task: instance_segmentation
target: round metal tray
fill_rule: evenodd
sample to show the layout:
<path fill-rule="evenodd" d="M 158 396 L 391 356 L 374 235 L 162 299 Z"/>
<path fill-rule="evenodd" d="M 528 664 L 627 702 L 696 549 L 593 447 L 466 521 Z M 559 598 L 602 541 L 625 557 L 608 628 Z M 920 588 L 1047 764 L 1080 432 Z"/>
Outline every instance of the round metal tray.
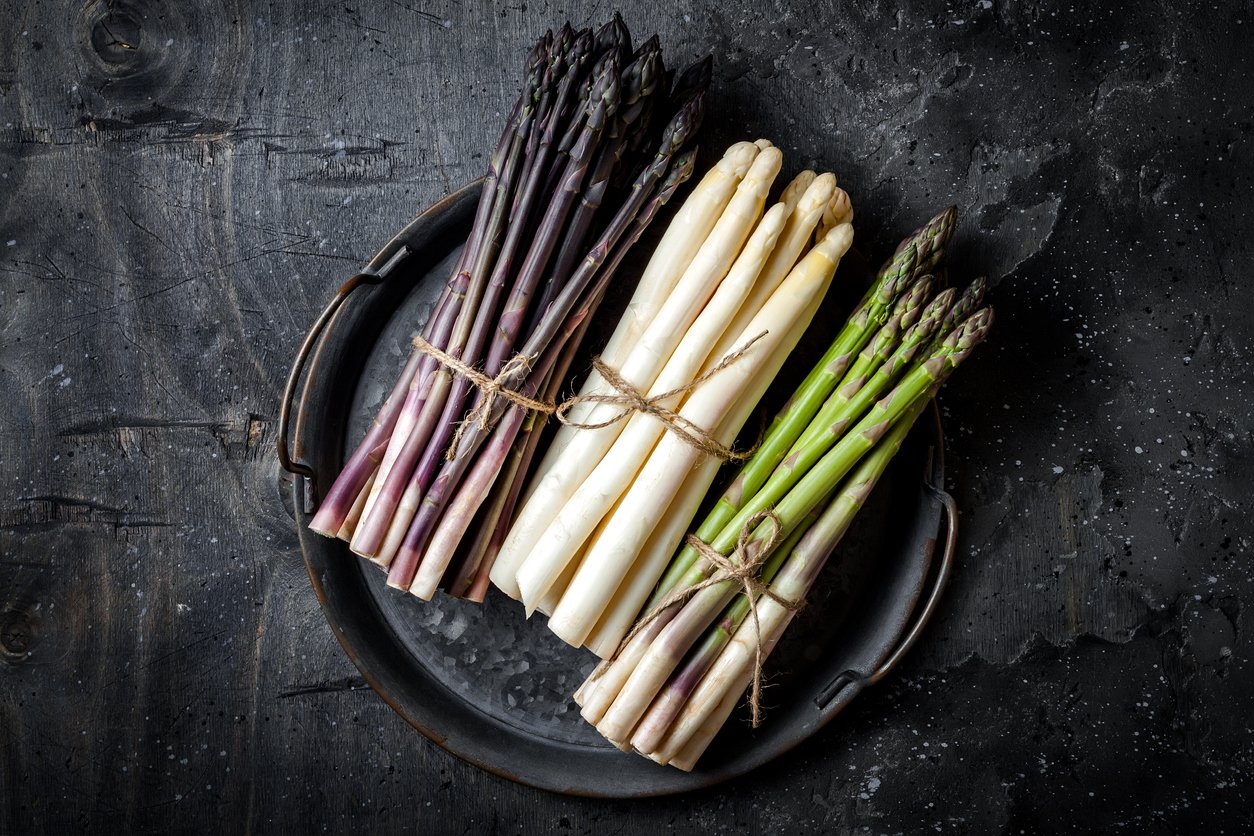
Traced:
<path fill-rule="evenodd" d="M 754 731 L 741 711 L 731 718 L 695 771 L 686 773 L 616 749 L 584 722 L 570 696 L 594 666 L 592 654 L 569 647 L 547 631 L 541 615 L 528 622 L 518 604 L 493 591 L 482 605 L 439 595 L 429 603 L 387 587 L 384 572 L 351 554 L 344 542 L 315 535 L 307 527 L 317 500 L 341 467 L 347 442 L 356 444 L 399 372 L 411 337 L 421 327 L 469 230 L 479 190 L 477 181 L 431 206 L 388 243 L 363 271 L 343 286 L 310 330 L 291 372 L 281 406 L 279 464 L 292 475 L 295 516 L 308 573 L 329 622 L 343 648 L 378 694 L 426 737 L 462 759 L 501 776 L 544 789 L 587 796 L 638 797 L 674 793 L 707 786 L 757 768 L 816 733 L 866 686 L 883 679 L 915 641 L 936 605 L 951 568 L 956 518 L 951 500 L 942 492 L 941 431 L 937 413 L 917 426 L 769 662 L 764 723 Z M 947 531 L 941 560 L 933 567 L 938 528 Z M 825 343 L 822 313 L 810 343 Z"/>

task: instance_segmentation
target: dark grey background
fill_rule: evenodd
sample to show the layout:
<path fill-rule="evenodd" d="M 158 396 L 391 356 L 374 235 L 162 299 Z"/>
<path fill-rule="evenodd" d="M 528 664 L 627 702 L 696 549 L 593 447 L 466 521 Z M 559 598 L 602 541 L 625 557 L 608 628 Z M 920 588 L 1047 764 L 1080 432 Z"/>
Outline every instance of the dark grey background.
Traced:
<path fill-rule="evenodd" d="M 1239 831 L 1252 812 L 1250 640 L 1251 307 L 1251 13 L 1239 4 L 885 3 L 666 2 L 630 5 L 624 13 L 638 38 L 659 31 L 672 62 L 712 50 L 716 61 L 704 147 L 765 134 L 786 150 L 786 168 L 833 167 L 856 202 L 860 248 L 878 253 L 947 201 L 961 206 L 955 270 L 995 274 L 999 324 L 990 344 L 945 392 L 952 487 L 965 514 L 958 572 L 937 620 L 902 669 L 796 754 L 726 787 L 679 799 L 620 804 L 568 799 L 513 785 L 463 765 L 417 735 L 366 688 L 321 617 L 280 498 L 273 448 L 279 388 L 301 337 L 332 291 L 420 208 L 481 173 L 529 43 L 548 25 L 602 21 L 611 4 L 123 2 L 0 2 L 0 639 L 0 829 L 16 832 L 95 828 L 139 832 L 332 829 L 437 833 L 870 830 L 876 832 Z"/>

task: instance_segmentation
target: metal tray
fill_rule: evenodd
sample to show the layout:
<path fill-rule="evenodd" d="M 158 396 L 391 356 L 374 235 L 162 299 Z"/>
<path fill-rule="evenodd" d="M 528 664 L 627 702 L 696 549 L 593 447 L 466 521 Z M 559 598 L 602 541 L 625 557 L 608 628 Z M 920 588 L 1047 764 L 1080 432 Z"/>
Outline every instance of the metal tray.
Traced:
<path fill-rule="evenodd" d="M 613 748 L 583 721 L 569 696 L 595 665 L 591 654 L 567 646 L 547 631 L 540 616 L 528 622 L 518 604 L 493 591 L 482 606 L 441 595 L 428 604 L 386 586 L 384 573 L 350 553 L 345 543 L 312 534 L 307 526 L 320 495 L 342 466 L 346 443 L 359 440 L 402 366 L 410 338 L 422 325 L 469 230 L 480 188 L 477 181 L 431 206 L 385 246 L 363 271 L 345 284 L 312 326 L 293 365 L 281 405 L 278 458 L 292 476 L 294 515 L 311 582 L 336 637 L 374 690 L 421 733 L 459 758 L 511 780 L 562 793 L 615 798 L 663 795 L 708 786 L 757 768 L 818 732 L 864 688 L 884 678 L 916 641 L 935 608 L 952 567 L 956 517 L 952 501 L 942 490 L 942 437 L 938 413 L 916 427 L 793 625 L 769 660 L 764 724 L 752 731 L 743 712 L 734 714 L 694 772 L 686 773 Z M 939 529 L 947 533 L 939 562 L 933 560 Z M 823 344 L 822 324 L 810 342 Z"/>

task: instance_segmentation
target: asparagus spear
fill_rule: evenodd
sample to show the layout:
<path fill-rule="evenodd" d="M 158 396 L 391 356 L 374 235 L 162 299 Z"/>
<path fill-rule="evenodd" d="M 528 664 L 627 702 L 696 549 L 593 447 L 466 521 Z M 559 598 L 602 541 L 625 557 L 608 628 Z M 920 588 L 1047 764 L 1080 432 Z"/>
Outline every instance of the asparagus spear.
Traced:
<path fill-rule="evenodd" d="M 620 85 L 622 101 L 617 109 L 605 143 L 598 149 L 598 158 L 564 234 L 543 295 L 533 313 L 533 319 L 542 316 L 553 296 L 569 277 L 580 255 L 578 244 L 584 240 L 608 190 L 611 178 L 620 165 L 633 125 L 639 114 L 638 105 L 653 94 L 657 81 L 657 73 L 661 63 L 660 50 L 655 37 L 649 43 L 652 48 L 640 53 L 624 71 Z"/>
<path fill-rule="evenodd" d="M 975 310 L 980 307 L 987 290 L 988 281 L 986 277 L 981 276 L 972 281 L 957 299 L 946 314 L 938 329 L 936 339 L 937 344 L 947 335 L 955 324 L 965 319 Z"/>
<path fill-rule="evenodd" d="M 771 294 L 794 266 L 808 245 L 823 208 L 837 190 L 837 177 L 830 172 L 811 178 L 801 177 L 801 181 L 810 180 L 796 200 L 787 224 L 745 303 L 711 353 L 711 365 L 737 348 L 733 341 L 754 313 Z M 780 199 L 787 202 L 796 194 L 791 186 Z"/>
<path fill-rule="evenodd" d="M 476 532 L 466 558 L 447 587 L 450 594 L 479 602 L 483 601 L 488 584 L 488 573 L 506 533 L 532 459 L 540 441 L 544 424 L 548 416 L 530 410 L 517 433 L 507 458 L 488 498 L 489 510 L 471 523 Z M 563 381 L 591 322 L 589 317 L 571 336 L 568 346 L 540 389 L 542 401 L 553 403 L 557 401 Z M 503 432 L 506 421 L 501 421 L 494 432 Z"/>
<path fill-rule="evenodd" d="M 601 353 L 602 360 L 613 368 L 621 368 L 631 347 L 643 334 L 701 247 L 757 155 L 758 149 L 752 143 L 740 142 L 729 147 L 720 161 L 705 175 L 673 217 L 641 276 L 633 296 Z M 560 426 L 557 431 L 537 471 L 534 481 L 538 483 L 557 465 L 558 456 L 578 431 L 572 427 Z M 598 391 L 603 384 L 598 373 L 591 371 L 579 393 L 585 395 Z M 573 422 L 586 422 L 591 405 L 584 403 L 575 406 L 567 415 Z M 513 570 L 505 574 L 512 579 Z"/>
<path fill-rule="evenodd" d="M 639 414 L 628 417 L 593 469 L 557 511 L 531 554 L 520 568 L 517 577 L 522 599 L 530 613 L 581 549 L 587 539 L 628 486 L 665 429 L 653 416 Z M 740 306 L 777 239 L 787 213 L 784 205 L 776 205 L 762 218 L 728 272 L 680 340 L 647 390 L 647 398 L 672 393 L 659 405 L 669 409 L 677 407 L 683 393 L 676 391 L 696 378 L 715 340 Z"/>
<path fill-rule="evenodd" d="M 868 364 L 865 368 L 853 368 L 825 404 L 816 418 L 789 451 L 790 457 L 817 439 L 820 435 L 838 433 L 863 414 L 890 386 L 937 331 L 951 308 L 955 294 L 951 288 L 939 293 L 925 308 L 919 320 L 897 341 L 890 346 L 891 353 Z"/>
<path fill-rule="evenodd" d="M 732 636 L 750 614 L 750 599 L 741 590 L 727 606 L 717 621 L 671 675 L 638 722 L 630 738 L 631 746 L 641 753 L 653 753 L 687 699 L 717 658 Z M 819 517 L 819 508 L 812 510 L 792 534 L 780 545 L 763 565 L 759 577 L 760 583 L 769 586 L 815 520 Z M 754 603 L 762 602 L 762 597 L 756 597 Z"/>
<path fill-rule="evenodd" d="M 663 435 L 604 527 L 592 541 L 568 591 L 549 622 L 550 630 L 572 644 L 582 644 L 644 543 L 665 512 L 665 506 L 681 486 L 686 473 L 696 466 L 702 453 L 670 433 Z M 839 262 L 852 241 L 852 228 L 845 224 L 833 230 L 823 242 L 808 253 L 749 325 L 741 343 L 767 331 L 739 360 L 696 388 L 685 401 L 679 414 L 701 427 L 717 426 L 719 418 L 733 407 L 752 379 L 769 365 L 774 346 L 784 343 L 794 346 L 812 311 L 809 301 L 823 297 Z"/>
<path fill-rule="evenodd" d="M 821 488 L 844 476 L 913 402 L 944 381 L 986 335 L 992 321 L 992 308 L 984 308 L 974 314 L 953 330 L 930 356 L 914 365 L 888 394 L 881 399 L 848 433 L 843 435 L 782 497 L 784 478 L 775 476 L 753 498 L 742 507 L 710 544 L 724 554 L 732 548 L 744 522 L 760 511 L 772 506 L 784 521 L 785 532 L 791 531 L 792 520 L 797 519 L 827 493 Z M 760 540 L 768 532 L 759 526 Z"/>

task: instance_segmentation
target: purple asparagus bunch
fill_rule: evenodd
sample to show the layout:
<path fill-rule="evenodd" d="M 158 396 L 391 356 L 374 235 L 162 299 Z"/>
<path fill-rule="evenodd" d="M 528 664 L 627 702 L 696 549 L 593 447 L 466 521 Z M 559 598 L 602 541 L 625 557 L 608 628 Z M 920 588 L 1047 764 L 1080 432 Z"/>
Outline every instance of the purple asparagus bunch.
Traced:
<path fill-rule="evenodd" d="M 491 158 L 470 235 L 453 272 L 420 335 L 428 343 L 517 393 L 551 402 L 559 394 L 573 358 L 595 312 L 625 255 L 680 185 L 691 175 L 710 63 L 706 58 L 677 75 L 666 70 L 656 36 L 634 49 L 626 26 L 617 14 L 600 29 L 576 31 L 569 25 L 541 37 L 526 58 L 524 87 Z M 500 397 L 490 399 L 469 380 L 416 348 L 375 420 L 328 491 L 310 525 L 316 532 L 348 540 L 353 551 L 387 569 L 389 584 L 429 599 L 438 587 L 481 601 L 491 566 L 539 446 L 545 417 Z"/>

